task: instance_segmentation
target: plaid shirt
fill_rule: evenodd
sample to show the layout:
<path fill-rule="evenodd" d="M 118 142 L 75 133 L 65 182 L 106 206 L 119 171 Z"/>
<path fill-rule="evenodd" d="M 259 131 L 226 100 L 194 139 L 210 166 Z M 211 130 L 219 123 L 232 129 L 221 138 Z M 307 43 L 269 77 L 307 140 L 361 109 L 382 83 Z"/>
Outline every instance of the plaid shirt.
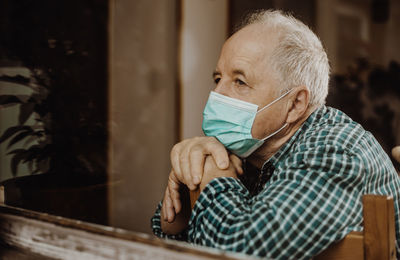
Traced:
<path fill-rule="evenodd" d="M 264 180 L 261 185 L 232 178 L 223 177 L 212 180 L 201 193 L 194 207 L 187 230 L 178 236 L 167 236 L 160 228 L 160 203 L 152 220 L 153 233 L 162 238 L 184 239 L 191 243 L 262 257 L 277 259 L 308 259 L 322 251 L 332 243 L 341 239 L 351 231 L 362 231 L 362 194 L 376 194 L 393 195 L 395 204 L 396 240 L 397 253 L 399 257 L 400 239 L 399 209 L 400 205 L 400 179 L 389 158 L 373 136 L 343 113 L 335 109 L 324 106 L 315 111 L 289 141 L 281 147 L 279 151 L 263 165 L 258 180 Z"/>

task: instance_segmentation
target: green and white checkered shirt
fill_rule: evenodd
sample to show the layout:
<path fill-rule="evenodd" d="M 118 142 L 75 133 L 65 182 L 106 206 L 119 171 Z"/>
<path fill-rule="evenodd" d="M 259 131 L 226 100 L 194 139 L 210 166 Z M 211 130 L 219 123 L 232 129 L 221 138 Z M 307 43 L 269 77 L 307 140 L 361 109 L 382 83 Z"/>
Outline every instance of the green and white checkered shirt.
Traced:
<path fill-rule="evenodd" d="M 164 238 L 185 239 L 191 243 L 262 257 L 277 259 L 309 259 L 328 247 L 331 243 L 340 240 L 351 231 L 362 231 L 362 194 L 380 194 L 393 196 L 395 205 L 396 233 L 396 244 L 398 256 L 400 256 L 400 225 L 399 221 L 400 193 L 400 179 L 387 155 L 372 135 L 343 113 L 335 109 L 324 106 L 315 111 L 295 134 L 263 167 L 261 173 L 266 183 L 252 191 L 239 179 L 223 177 L 212 180 L 201 193 L 194 207 L 187 230 L 179 236 L 168 236 L 162 232 L 160 225 L 160 203 L 152 220 L 153 233 Z"/>

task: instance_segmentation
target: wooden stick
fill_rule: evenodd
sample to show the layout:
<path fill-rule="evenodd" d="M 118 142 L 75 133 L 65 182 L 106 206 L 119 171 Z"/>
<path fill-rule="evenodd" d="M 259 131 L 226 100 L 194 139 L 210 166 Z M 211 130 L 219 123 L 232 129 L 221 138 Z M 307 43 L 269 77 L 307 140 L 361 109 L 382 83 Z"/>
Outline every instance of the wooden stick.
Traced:
<path fill-rule="evenodd" d="M 190 191 L 190 197 L 191 209 L 193 209 L 196 202 L 200 194 L 200 190 L 199 188 L 193 191 Z"/>

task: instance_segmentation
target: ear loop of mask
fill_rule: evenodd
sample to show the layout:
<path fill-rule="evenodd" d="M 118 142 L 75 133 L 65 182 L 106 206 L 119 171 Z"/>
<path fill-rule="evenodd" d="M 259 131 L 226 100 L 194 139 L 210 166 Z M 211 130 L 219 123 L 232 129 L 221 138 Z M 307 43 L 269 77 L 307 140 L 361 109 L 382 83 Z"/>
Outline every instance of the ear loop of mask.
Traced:
<path fill-rule="evenodd" d="M 289 90 L 278 98 L 273 101 L 265 106 L 261 109 L 256 112 L 258 113 L 269 107 L 283 98 L 290 93 L 293 89 L 291 89 Z"/>
<path fill-rule="evenodd" d="M 290 93 L 293 89 L 291 89 L 289 90 L 278 98 L 258 111 L 256 112 L 258 113 L 269 107 L 283 98 Z M 265 136 L 261 141 L 265 142 L 264 141 L 273 136 L 279 132 L 283 129 L 288 126 L 288 123 L 285 123 L 282 127 L 272 133 L 266 137 Z"/>
<path fill-rule="evenodd" d="M 264 141 L 273 136 L 279 132 L 287 126 L 288 126 L 288 123 L 285 123 L 282 127 L 277 130 L 266 137 L 260 140 Z"/>

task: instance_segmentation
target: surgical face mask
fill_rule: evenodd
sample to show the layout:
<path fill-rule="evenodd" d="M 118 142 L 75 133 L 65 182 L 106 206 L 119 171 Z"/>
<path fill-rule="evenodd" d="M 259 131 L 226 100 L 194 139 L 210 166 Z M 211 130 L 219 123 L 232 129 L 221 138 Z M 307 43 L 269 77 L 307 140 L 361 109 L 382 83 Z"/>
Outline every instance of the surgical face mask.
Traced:
<path fill-rule="evenodd" d="M 287 95 L 292 90 L 290 90 L 285 93 L 264 107 L 259 110 L 257 105 L 247 102 L 222 95 L 211 90 L 211 92 L 203 113 L 203 119 L 202 128 L 205 135 L 216 137 L 225 147 L 238 156 L 242 158 L 246 158 L 262 145 L 268 138 L 270 138 L 287 126 L 287 123 L 280 128 L 263 139 L 257 139 L 252 137 L 251 131 L 256 115 Z"/>

